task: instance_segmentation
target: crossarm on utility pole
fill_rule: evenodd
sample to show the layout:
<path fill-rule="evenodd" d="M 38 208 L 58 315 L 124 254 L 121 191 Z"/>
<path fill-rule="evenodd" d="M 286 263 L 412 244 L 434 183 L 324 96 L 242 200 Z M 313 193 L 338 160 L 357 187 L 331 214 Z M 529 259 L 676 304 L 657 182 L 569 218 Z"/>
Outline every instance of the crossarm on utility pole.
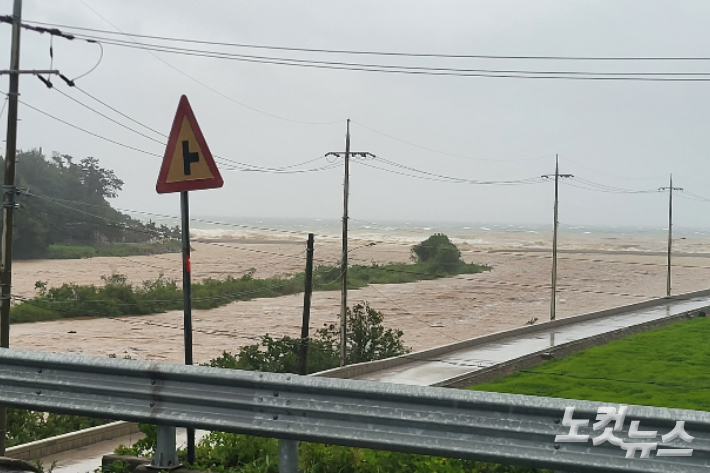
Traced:
<path fill-rule="evenodd" d="M 556 166 L 554 175 L 542 175 L 541 178 L 549 178 L 554 176 L 555 182 L 554 212 L 553 235 L 552 263 L 551 286 L 550 319 L 551 320 L 556 320 L 556 303 L 557 259 L 557 243 L 559 220 L 558 221 L 559 185 L 559 178 L 570 178 L 575 177 L 571 174 L 559 174 L 559 162 L 557 154 L 556 156 Z"/>
<path fill-rule="evenodd" d="M 673 202 L 672 204 L 673 191 L 683 191 L 683 189 L 679 187 L 673 187 L 672 175 L 671 173 L 668 187 L 660 187 L 659 191 L 669 190 L 669 212 L 667 258 L 667 297 L 671 297 L 672 260 L 671 262 L 672 254 L 672 220 Z"/>
<path fill-rule="evenodd" d="M 329 152 L 325 154 L 325 158 L 331 156 L 338 158 L 344 158 L 344 187 L 343 202 L 342 235 L 341 277 L 341 296 L 340 319 L 340 366 L 345 366 L 346 362 L 347 332 L 347 281 L 348 259 L 348 224 L 349 216 L 348 212 L 349 192 L 349 166 L 351 157 L 362 157 L 360 158 L 374 157 L 373 153 L 365 152 L 350 152 L 350 120 L 348 118 L 346 132 L 346 147 L 345 152 Z"/>

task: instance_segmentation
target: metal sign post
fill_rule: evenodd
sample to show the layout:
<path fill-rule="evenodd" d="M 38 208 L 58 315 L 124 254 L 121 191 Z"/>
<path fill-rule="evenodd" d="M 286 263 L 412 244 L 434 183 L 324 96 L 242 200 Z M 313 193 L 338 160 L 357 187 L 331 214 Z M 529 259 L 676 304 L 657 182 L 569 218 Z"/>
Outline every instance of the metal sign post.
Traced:
<path fill-rule="evenodd" d="M 193 365 L 192 336 L 192 318 L 191 314 L 192 304 L 190 250 L 189 209 L 188 191 L 222 187 L 223 181 L 193 113 L 187 97 L 183 95 L 180 100 L 167 145 L 156 187 L 158 193 L 180 192 L 181 212 L 183 281 L 184 316 L 184 353 L 185 365 Z M 187 452 L 188 462 L 195 463 L 195 428 L 187 428 Z M 174 445 L 175 441 L 174 429 L 159 429 L 159 444 Z M 160 439 L 161 433 L 173 437 L 172 439 Z"/>

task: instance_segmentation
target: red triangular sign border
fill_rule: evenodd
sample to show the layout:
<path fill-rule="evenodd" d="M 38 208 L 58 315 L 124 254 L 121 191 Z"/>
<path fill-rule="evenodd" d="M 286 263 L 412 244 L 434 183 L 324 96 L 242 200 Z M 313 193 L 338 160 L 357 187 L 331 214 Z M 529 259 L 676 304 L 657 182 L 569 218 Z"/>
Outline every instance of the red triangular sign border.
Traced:
<path fill-rule="evenodd" d="M 182 95 L 176 112 L 156 186 L 157 193 L 169 193 L 174 192 L 218 188 L 223 186 L 223 180 L 219 172 L 186 96 Z M 197 141 L 203 158 L 211 171 L 213 178 L 168 183 L 167 179 L 183 118 L 187 118 Z"/>

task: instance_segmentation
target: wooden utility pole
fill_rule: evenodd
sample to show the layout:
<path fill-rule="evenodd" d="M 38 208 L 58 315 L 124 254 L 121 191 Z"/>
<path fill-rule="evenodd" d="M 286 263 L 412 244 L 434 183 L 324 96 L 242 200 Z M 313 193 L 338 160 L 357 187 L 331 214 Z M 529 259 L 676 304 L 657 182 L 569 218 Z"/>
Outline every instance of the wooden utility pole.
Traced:
<path fill-rule="evenodd" d="M 11 281 L 14 211 L 16 204 L 15 170 L 16 160 L 18 112 L 19 78 L 20 40 L 22 0 L 14 0 L 13 17 L 8 102 L 8 118 L 2 204 L 2 234 L 0 262 L 0 348 L 9 348 L 11 292 Z M 0 405 L 0 456 L 5 456 L 5 441 L 7 434 L 7 415 L 6 407 Z"/>
<path fill-rule="evenodd" d="M 347 280 L 348 258 L 348 223 L 349 217 L 348 213 L 349 191 L 349 166 L 351 157 L 360 157 L 362 158 L 375 157 L 372 153 L 366 152 L 350 152 L 350 119 L 347 119 L 346 130 L 346 141 L 345 152 L 332 152 L 326 153 L 326 157 L 331 156 L 344 158 L 344 178 L 342 232 L 341 284 L 340 330 L 340 366 L 344 366 L 346 362 L 347 330 Z"/>
<path fill-rule="evenodd" d="M 672 174 L 670 174 L 670 179 L 669 186 L 659 188 L 660 191 L 669 190 L 669 210 L 668 233 L 667 258 L 667 297 L 671 297 L 671 266 L 672 244 L 672 209 L 673 211 L 672 201 L 673 191 L 681 191 L 684 189 L 677 187 L 673 187 L 672 178 Z"/>
<path fill-rule="evenodd" d="M 550 320 L 556 320 L 556 298 L 557 276 L 557 242 L 559 221 L 558 216 L 559 192 L 559 178 L 570 178 L 575 177 L 571 174 L 560 174 L 558 157 L 556 154 L 556 164 L 554 177 L 555 181 L 554 202 L 554 212 L 553 235 L 552 267 L 551 288 Z M 553 177 L 550 175 L 543 175 L 542 178 L 548 178 Z"/>
<path fill-rule="evenodd" d="M 314 234 L 309 232 L 307 244 L 307 255 L 305 275 L 304 300 L 301 337 L 298 361 L 299 359 L 298 375 L 307 375 L 307 356 L 309 337 L 309 329 L 311 302 L 312 288 L 313 257 L 314 255 Z"/>

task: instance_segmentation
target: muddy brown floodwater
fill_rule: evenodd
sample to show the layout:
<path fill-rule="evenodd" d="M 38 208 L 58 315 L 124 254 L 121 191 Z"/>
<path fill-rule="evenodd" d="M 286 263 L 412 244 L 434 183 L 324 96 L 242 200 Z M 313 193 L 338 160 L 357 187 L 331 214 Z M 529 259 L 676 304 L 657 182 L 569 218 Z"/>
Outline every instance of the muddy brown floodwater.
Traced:
<path fill-rule="evenodd" d="M 519 327 L 532 319 L 546 320 L 549 316 L 551 259 L 549 253 L 488 246 L 461 244 L 460 248 L 465 261 L 492 265 L 492 271 L 437 280 L 391 285 L 377 284 L 348 293 L 350 304 L 366 301 L 385 314 L 385 325 L 403 330 L 406 344 L 418 350 L 490 333 Z M 103 356 L 109 354 L 169 362 L 181 362 L 183 358 L 182 311 L 171 311 L 162 314 L 89 319 L 76 319 L 13 325 L 11 329 L 11 347 L 56 352 L 72 352 Z M 634 252 L 620 254 L 611 247 L 610 252 L 594 251 L 561 254 L 558 266 L 558 318 L 567 317 L 664 296 L 666 284 L 665 257 L 661 254 Z M 226 351 L 234 351 L 264 334 L 299 336 L 303 301 L 303 294 L 236 302 L 210 310 L 193 310 L 195 363 L 208 361 Z M 162 275 L 179 280 L 181 276 L 180 255 L 164 255 L 68 260 L 19 261 L 14 264 L 13 293 L 28 297 L 35 295 L 34 283 L 39 280 L 53 286 L 68 282 L 80 284 L 102 284 L 101 275 L 124 274 L 135 284 Z M 194 279 L 240 276 L 252 267 L 256 278 L 304 271 L 305 247 L 301 241 L 247 240 L 201 240 L 193 242 L 192 264 Z M 688 292 L 707 288 L 710 274 L 710 257 L 700 254 L 674 258 L 673 293 Z M 367 241 L 350 241 L 350 263 L 404 262 L 409 260 L 411 245 L 379 243 L 369 247 Z M 336 321 L 339 308 L 339 291 L 313 293 L 311 331 Z M 315 252 L 316 264 L 335 264 L 339 259 L 340 241 L 317 241 Z"/>

